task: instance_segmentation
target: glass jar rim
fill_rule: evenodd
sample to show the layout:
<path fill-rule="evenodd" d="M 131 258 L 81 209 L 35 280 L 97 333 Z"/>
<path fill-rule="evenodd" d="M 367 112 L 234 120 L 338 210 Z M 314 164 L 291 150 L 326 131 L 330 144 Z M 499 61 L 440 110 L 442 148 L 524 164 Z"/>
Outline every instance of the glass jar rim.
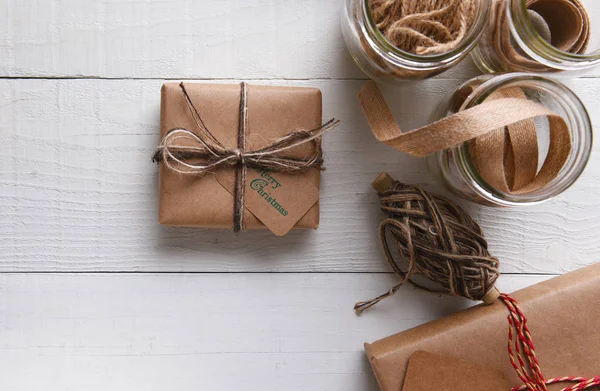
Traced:
<path fill-rule="evenodd" d="M 398 48 L 390 43 L 377 27 L 371 11 L 369 0 L 362 0 L 362 16 L 367 22 L 365 24 L 368 31 L 367 35 L 375 45 L 379 55 L 389 60 L 404 63 L 410 63 L 417 68 L 437 67 L 439 62 L 446 63 L 451 62 L 462 56 L 465 52 L 469 52 L 478 42 L 485 28 L 492 0 L 477 0 L 479 5 L 477 17 L 467 36 L 453 49 L 440 54 L 422 55 L 411 53 Z"/>
<path fill-rule="evenodd" d="M 471 158 L 468 144 L 464 143 L 456 148 L 458 165 L 463 175 L 470 179 L 479 193 L 492 202 L 505 206 L 512 206 L 537 204 L 545 201 L 561 193 L 574 184 L 584 171 L 592 151 L 593 137 L 593 130 L 588 112 L 578 96 L 566 86 L 558 81 L 533 74 L 525 73 L 510 73 L 492 77 L 475 88 L 464 101 L 459 112 L 480 104 L 495 91 L 516 82 L 535 82 L 555 91 L 554 95 L 571 104 L 565 104 L 569 111 L 581 113 L 582 123 L 576 129 L 585 140 L 578 145 L 583 145 L 576 160 L 571 162 L 570 172 L 560 175 L 570 175 L 570 178 L 566 181 L 551 195 L 535 194 L 515 194 L 505 193 L 488 184 L 480 175 Z M 569 124 L 569 131 L 573 133 L 572 124 Z"/>
<path fill-rule="evenodd" d="M 537 61 L 547 66 L 564 70 L 587 68 L 600 64 L 600 49 L 588 54 L 579 54 L 563 51 L 555 47 L 543 38 L 536 29 L 528 14 L 527 0 L 510 0 L 506 2 L 506 11 L 510 21 L 509 25 L 513 36 L 519 45 L 526 53 Z M 524 28 L 521 29 L 517 28 L 516 22 Z M 573 64 L 566 64 L 563 62 L 569 62 Z M 531 44 L 525 43 L 526 40 Z"/>

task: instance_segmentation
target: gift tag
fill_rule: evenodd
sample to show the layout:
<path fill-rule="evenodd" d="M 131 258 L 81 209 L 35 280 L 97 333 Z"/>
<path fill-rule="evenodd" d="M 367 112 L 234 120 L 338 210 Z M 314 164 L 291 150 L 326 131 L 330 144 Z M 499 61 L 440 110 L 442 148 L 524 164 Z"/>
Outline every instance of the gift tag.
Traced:
<path fill-rule="evenodd" d="M 245 207 L 276 235 L 283 236 L 312 208 L 319 199 L 319 189 L 305 178 L 300 175 L 288 173 L 274 172 L 268 170 L 247 168 L 245 192 Z M 217 180 L 229 193 L 234 194 L 235 176 L 228 173 L 221 172 L 217 174 Z"/>
<path fill-rule="evenodd" d="M 469 362 L 457 359 L 453 357 L 417 351 L 409 359 L 407 371 L 402 391 L 428 391 L 432 390 L 463 391 L 483 390 L 490 391 L 506 391 L 512 389 L 504 375 L 499 371 Z"/>

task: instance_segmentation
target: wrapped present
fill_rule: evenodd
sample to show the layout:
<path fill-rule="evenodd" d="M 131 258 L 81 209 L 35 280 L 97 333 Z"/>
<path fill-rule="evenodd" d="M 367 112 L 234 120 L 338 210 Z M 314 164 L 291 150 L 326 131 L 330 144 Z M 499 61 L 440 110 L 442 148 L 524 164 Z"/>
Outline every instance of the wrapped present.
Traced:
<path fill-rule="evenodd" d="M 520 366 L 519 360 L 528 361 L 526 355 L 517 356 L 512 364 L 507 347 L 516 345 L 508 344 L 509 314 L 506 303 L 498 301 L 490 305 L 480 305 L 364 346 L 379 384 L 383 391 L 458 390 L 484 390 L 499 391 L 525 385 L 515 368 Z M 538 284 L 511 294 L 519 303 L 523 316 L 527 318 L 528 331 L 518 327 L 512 338 L 528 340 L 529 332 L 535 344 L 535 358 L 545 378 L 543 382 L 554 383 L 547 386 L 547 390 L 561 390 L 568 386 L 578 390 L 588 389 L 594 384 L 600 384 L 600 378 L 594 377 L 600 373 L 600 318 L 596 312 L 600 305 L 600 263 Z M 532 390 L 544 390 L 531 384 Z"/>
<path fill-rule="evenodd" d="M 317 228 L 319 221 L 319 187 L 322 164 L 321 135 L 337 123 L 333 120 L 321 126 L 322 99 L 320 90 L 313 88 L 261 86 L 185 83 L 165 83 L 162 88 L 161 103 L 161 141 L 154 157 L 159 164 L 159 221 L 162 225 L 193 227 L 247 229 L 269 229 L 278 235 L 283 235 L 293 228 Z"/>

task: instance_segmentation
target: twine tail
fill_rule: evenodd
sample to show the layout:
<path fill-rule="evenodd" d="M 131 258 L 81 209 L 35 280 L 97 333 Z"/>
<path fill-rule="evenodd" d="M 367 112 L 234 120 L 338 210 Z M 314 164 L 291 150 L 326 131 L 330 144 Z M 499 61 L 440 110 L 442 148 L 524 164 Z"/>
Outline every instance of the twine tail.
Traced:
<path fill-rule="evenodd" d="M 234 199 L 233 225 L 233 229 L 235 233 L 239 232 L 243 230 L 243 215 L 244 203 L 243 203 L 245 183 L 245 168 L 238 164 L 236 167 L 235 176 Z"/>
<path fill-rule="evenodd" d="M 359 315 L 370 308 L 386 298 L 390 297 L 396 293 L 402 285 L 404 285 L 405 281 L 403 281 L 391 288 L 390 290 L 374 299 L 367 301 L 357 302 L 354 307 L 356 314 Z"/>

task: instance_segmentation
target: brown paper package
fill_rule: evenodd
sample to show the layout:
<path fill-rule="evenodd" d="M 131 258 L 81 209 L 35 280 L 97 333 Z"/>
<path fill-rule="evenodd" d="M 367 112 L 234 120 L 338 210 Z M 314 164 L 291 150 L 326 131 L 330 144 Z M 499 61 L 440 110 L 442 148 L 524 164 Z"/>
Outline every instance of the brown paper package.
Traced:
<path fill-rule="evenodd" d="M 170 170 L 161 164 L 159 171 L 159 224 L 174 226 L 216 228 L 233 228 L 233 196 L 217 182 L 216 176 L 210 174 L 202 177 L 179 174 Z M 260 148 L 296 129 L 313 129 L 321 126 L 322 112 L 322 99 L 320 90 L 315 88 L 263 86 L 251 85 L 248 90 L 248 125 L 247 138 L 253 142 L 252 148 Z M 236 147 L 239 116 L 240 88 L 239 84 L 212 84 L 186 83 L 186 88 L 192 101 L 200 113 L 208 129 L 224 144 L 229 147 Z M 195 125 L 178 83 L 167 83 L 162 86 L 161 97 L 161 138 L 172 128 L 183 128 L 195 131 Z M 319 221 L 319 201 L 296 223 L 295 228 L 317 228 Z M 296 175 L 300 182 L 307 180 L 319 188 L 320 180 L 320 170 L 311 169 Z M 265 225 L 247 210 L 244 215 L 245 229 L 266 229 Z M 235 168 L 224 168 L 228 175 L 235 176 Z"/>
<path fill-rule="evenodd" d="M 518 300 L 527 318 L 542 371 L 546 378 L 565 376 L 580 376 L 589 378 L 600 375 L 600 286 L 600 263 L 538 284 L 516 292 L 512 296 Z M 508 335 L 508 309 L 499 301 L 491 306 L 480 305 L 369 344 L 364 345 L 380 387 L 384 391 L 401 391 L 405 385 L 405 380 L 409 359 L 415 352 L 423 351 L 474 364 L 502 372 L 512 387 L 522 385 L 510 363 L 507 351 Z M 566 387 L 565 383 L 549 386 L 548 390 L 558 390 Z M 470 384 L 472 379 L 464 378 L 464 384 Z M 454 390 L 468 389 L 461 387 Z"/>

